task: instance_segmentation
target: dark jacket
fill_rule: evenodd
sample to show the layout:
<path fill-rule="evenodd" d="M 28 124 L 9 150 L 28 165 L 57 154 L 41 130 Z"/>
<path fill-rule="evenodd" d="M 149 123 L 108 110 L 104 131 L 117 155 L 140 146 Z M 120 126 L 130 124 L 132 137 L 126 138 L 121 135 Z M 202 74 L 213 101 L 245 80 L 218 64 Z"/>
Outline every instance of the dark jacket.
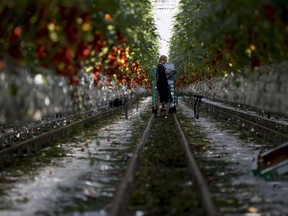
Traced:
<path fill-rule="evenodd" d="M 157 77 L 157 90 L 163 90 L 169 88 L 169 86 L 168 82 L 166 78 L 166 74 L 165 72 L 166 68 L 162 64 L 158 64 L 157 69 L 156 75 Z"/>

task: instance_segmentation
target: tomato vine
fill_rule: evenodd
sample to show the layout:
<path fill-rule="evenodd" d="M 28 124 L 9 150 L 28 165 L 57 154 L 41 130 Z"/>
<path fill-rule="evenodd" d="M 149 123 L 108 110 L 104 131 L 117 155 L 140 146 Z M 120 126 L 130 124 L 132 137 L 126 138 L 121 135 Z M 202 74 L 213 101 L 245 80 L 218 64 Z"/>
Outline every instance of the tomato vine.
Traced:
<path fill-rule="evenodd" d="M 0 8 L 0 71 L 5 66 L 4 58 L 6 54 L 15 59 L 21 64 L 29 67 L 33 71 L 34 66 L 40 66 L 51 69 L 57 74 L 69 77 L 71 84 L 78 84 L 77 76 L 80 70 L 86 68 L 89 73 L 93 73 L 95 85 L 99 85 L 103 80 L 101 76 L 108 77 L 107 86 L 112 80 L 119 85 L 125 85 L 129 88 L 138 85 L 150 87 L 149 72 L 156 62 L 158 57 L 158 37 L 155 31 L 155 25 L 150 1 L 146 0 L 133 1 L 125 0 L 112 0 L 108 1 L 104 0 L 42 0 L 36 1 L 24 0 L 20 1 L 8 0 L 1 3 Z"/>
<path fill-rule="evenodd" d="M 171 40 L 170 51 L 169 57 L 175 64 L 179 77 L 177 85 L 182 86 L 205 79 L 220 75 L 221 76 L 231 72 L 236 73 L 242 73 L 246 67 L 251 71 L 262 65 L 277 63 L 287 60 L 288 42 L 288 6 L 286 0 L 269 0 L 259 1 L 237 0 L 208 0 L 204 1 L 196 0 L 182 0 L 180 3 L 179 12 L 175 18 L 175 23 Z"/>

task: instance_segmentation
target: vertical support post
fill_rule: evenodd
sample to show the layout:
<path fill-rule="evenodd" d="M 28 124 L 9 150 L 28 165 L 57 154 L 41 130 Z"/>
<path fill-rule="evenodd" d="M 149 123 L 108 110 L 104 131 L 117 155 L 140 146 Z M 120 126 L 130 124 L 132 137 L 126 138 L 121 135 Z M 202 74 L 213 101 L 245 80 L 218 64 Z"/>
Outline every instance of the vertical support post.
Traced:
<path fill-rule="evenodd" d="M 138 113 L 139 101 L 139 95 L 137 95 L 136 98 L 136 110 Z"/>
<path fill-rule="evenodd" d="M 125 111 L 125 119 L 128 119 L 128 97 L 126 96 L 124 97 Z"/>
<path fill-rule="evenodd" d="M 3 157 L 4 157 L 1 153 L 0 158 L 0 169 L 1 171 L 4 167 L 4 161 Z"/>

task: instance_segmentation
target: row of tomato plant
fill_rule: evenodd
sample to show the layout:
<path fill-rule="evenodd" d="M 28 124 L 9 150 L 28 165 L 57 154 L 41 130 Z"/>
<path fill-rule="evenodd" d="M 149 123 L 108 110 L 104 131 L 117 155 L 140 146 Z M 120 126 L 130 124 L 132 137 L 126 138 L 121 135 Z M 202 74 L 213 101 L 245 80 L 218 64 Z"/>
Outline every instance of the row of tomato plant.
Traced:
<path fill-rule="evenodd" d="M 88 72 L 93 73 L 95 86 L 104 79 L 107 86 L 112 81 L 119 85 L 126 85 L 129 89 L 138 84 L 145 87 L 150 87 L 149 73 L 158 57 L 158 40 L 152 10 L 151 2 L 146 0 L 131 1 L 127 0 L 44 0 L 35 1 L 25 0 L 4 0 L 0 6 L 0 71 L 5 68 L 5 56 L 16 59 L 19 64 L 29 67 L 32 72 L 36 65 L 51 69 L 52 73 L 69 77 L 70 84 L 77 84 L 79 80 L 79 71 L 84 68 L 89 68 Z"/>
<path fill-rule="evenodd" d="M 288 46 L 288 5 L 286 0 L 266 0 L 260 1 L 238 0 L 180 0 L 179 12 L 175 18 L 169 56 L 170 60 L 174 62 L 178 73 L 177 87 L 186 86 L 191 83 L 217 76 L 222 76 L 230 72 L 246 75 L 243 71 L 251 71 L 248 73 L 254 73 L 259 66 L 264 65 L 278 63 L 287 60 Z"/>

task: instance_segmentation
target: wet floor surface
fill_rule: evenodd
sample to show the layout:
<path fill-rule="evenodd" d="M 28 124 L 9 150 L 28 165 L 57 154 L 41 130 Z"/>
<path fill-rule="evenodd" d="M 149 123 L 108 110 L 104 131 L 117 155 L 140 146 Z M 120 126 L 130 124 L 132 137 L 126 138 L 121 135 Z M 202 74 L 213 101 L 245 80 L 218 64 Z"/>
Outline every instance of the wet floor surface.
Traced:
<path fill-rule="evenodd" d="M 105 208 L 111 199 L 125 169 L 127 162 L 131 156 L 136 143 L 128 143 L 132 133 L 132 129 L 133 122 L 139 121 L 139 114 L 150 108 L 150 100 L 147 99 L 139 103 L 139 109 L 131 109 L 127 120 L 123 116 L 115 118 L 112 122 L 96 130 L 93 127 L 70 139 L 69 142 L 60 145 L 69 151 L 65 157 L 55 158 L 53 163 L 27 175 L 15 176 L 11 174 L 3 172 L 2 177 L 6 175 L 10 181 L 0 187 L 12 188 L 5 191 L 6 195 L 1 195 L 0 215 L 20 216 L 43 215 L 106 215 Z M 75 210 L 72 206 L 78 206 Z M 11 181 L 13 177 L 16 181 Z"/>
<path fill-rule="evenodd" d="M 123 117 L 117 117 L 112 122 L 97 129 L 90 128 L 86 131 L 76 136 L 71 138 L 69 142 L 61 144 L 68 150 L 68 154 L 61 158 L 55 158 L 53 163 L 40 169 L 32 171 L 25 175 L 10 174 L 6 172 L 2 172 L 0 177 L 6 176 L 7 182 L 1 182 L 1 186 L 6 188 L 4 194 L 0 194 L 0 215 L 15 216 L 48 215 L 97 215 L 102 216 L 106 215 L 105 207 L 109 204 L 133 151 L 136 144 L 129 142 L 133 129 L 133 123 L 140 121 L 140 113 L 151 111 L 151 97 L 140 102 L 139 110 L 134 109 L 130 111 L 128 120 Z M 191 122 L 200 126 L 214 147 L 200 156 L 209 159 L 226 161 L 229 165 L 227 171 L 219 174 L 224 176 L 233 173 L 238 173 L 232 180 L 232 186 L 246 185 L 250 190 L 239 190 L 236 194 L 238 200 L 243 203 L 243 207 L 250 210 L 246 215 L 285 215 L 288 210 L 288 182 L 280 180 L 268 182 L 252 175 L 251 166 L 254 150 L 265 148 L 262 144 L 251 143 L 239 139 L 236 132 L 224 131 L 218 127 L 212 118 L 203 116 L 196 120 L 191 111 L 180 99 L 179 106 L 187 118 L 191 118 Z M 227 191 L 223 191 L 223 196 L 228 195 Z M 242 215 L 244 214 L 227 214 L 222 215 Z"/>
<path fill-rule="evenodd" d="M 227 171 L 219 174 L 220 175 L 227 176 L 231 173 L 236 173 L 235 177 L 232 178 L 231 184 L 236 187 L 239 188 L 243 187 L 243 189 L 237 189 L 236 198 L 241 204 L 242 201 L 242 207 L 248 211 L 245 215 L 263 215 L 267 216 L 274 215 L 288 215 L 288 201 L 287 197 L 288 189 L 288 183 L 287 179 L 280 179 L 272 181 L 266 181 L 259 177 L 255 177 L 252 172 L 251 167 L 254 154 L 256 150 L 267 150 L 267 145 L 245 141 L 238 138 L 237 132 L 228 130 L 224 131 L 219 128 L 213 119 L 204 115 L 197 119 L 195 119 L 193 113 L 191 112 L 191 108 L 187 107 L 184 103 L 179 103 L 182 109 L 184 114 L 203 129 L 208 137 L 211 141 L 213 146 L 209 151 L 204 153 L 201 157 L 224 161 L 228 163 Z M 225 187 L 223 187 L 223 196 L 227 194 L 227 199 L 232 198 L 230 194 L 225 192 Z M 223 213 L 223 215 L 242 215 L 244 214 L 230 213 Z"/>

